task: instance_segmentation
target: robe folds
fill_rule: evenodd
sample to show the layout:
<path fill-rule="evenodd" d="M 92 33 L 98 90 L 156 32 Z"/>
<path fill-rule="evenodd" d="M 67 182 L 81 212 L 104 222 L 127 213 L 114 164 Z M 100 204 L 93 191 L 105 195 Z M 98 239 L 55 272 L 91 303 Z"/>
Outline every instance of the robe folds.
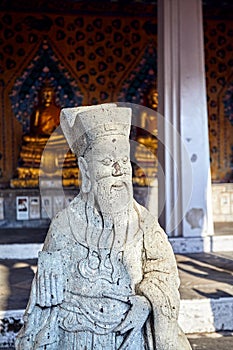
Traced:
<path fill-rule="evenodd" d="M 171 247 L 166 235 L 159 225 L 157 221 L 145 208 L 134 202 L 133 209 L 130 215 L 127 233 L 123 244 L 115 244 L 115 248 L 110 247 L 97 250 L 94 235 L 99 226 L 95 224 L 97 219 L 93 217 L 92 225 L 87 219 L 85 210 L 86 202 L 78 196 L 62 211 L 53 219 L 44 244 L 43 250 L 39 254 L 37 272 L 32 283 L 30 299 L 24 317 L 24 325 L 16 338 L 16 350 L 103 350 L 192 350 L 177 321 L 179 310 L 179 278 L 175 258 Z M 136 330 L 132 329 L 124 333 L 116 331 L 131 309 L 130 299 L 136 296 L 143 296 L 150 305 L 150 312 L 142 328 Z M 87 227 L 93 232 L 87 234 Z"/>

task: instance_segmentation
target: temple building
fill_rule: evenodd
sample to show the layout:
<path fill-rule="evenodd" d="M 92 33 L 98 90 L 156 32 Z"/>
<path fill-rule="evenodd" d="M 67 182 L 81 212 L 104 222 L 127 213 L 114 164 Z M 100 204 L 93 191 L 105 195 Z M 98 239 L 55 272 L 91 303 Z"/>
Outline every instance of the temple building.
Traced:
<path fill-rule="evenodd" d="M 55 213 L 56 198 L 48 190 L 63 186 L 63 197 L 71 198 L 79 187 L 79 174 L 75 157 L 68 148 L 59 130 L 59 115 L 61 108 L 112 102 L 129 103 L 141 106 L 132 127 L 131 137 L 135 144 L 132 155 L 133 177 L 136 198 L 144 204 L 152 201 L 159 194 L 159 203 L 152 208 L 161 216 L 161 222 L 171 237 L 197 237 L 213 235 L 212 216 L 215 222 L 232 221 L 233 178 L 232 87 L 232 32 L 231 3 L 218 4 L 212 0 L 183 2 L 155 1 L 127 1 L 123 4 L 117 1 L 88 2 L 87 6 L 81 1 L 68 0 L 59 7 L 54 3 L 47 5 L 40 1 L 19 3 L 13 0 L 10 7 L 5 1 L 0 4 L 1 40 L 0 44 L 1 66 L 0 86 L 1 92 L 0 123 L 1 127 L 0 150 L 0 213 L 1 227 L 24 227 L 25 221 L 21 221 L 17 212 L 17 197 L 26 197 L 28 201 L 27 227 L 43 224 L 43 201 L 39 188 L 40 177 L 43 188 L 48 187 L 47 196 L 51 196 L 50 213 Z M 204 199 L 202 204 L 195 199 L 190 208 L 184 209 L 186 192 L 185 183 L 187 179 L 184 169 L 185 155 L 190 159 L 194 184 L 198 184 L 196 193 Z M 167 223 L 176 202 L 177 218 L 170 219 L 182 225 L 178 230 L 168 229 Z M 37 222 L 30 213 L 30 198 L 37 196 L 39 203 Z M 178 175 L 160 143 L 173 150 Z M 184 153 L 173 130 L 169 130 L 167 121 L 175 128 L 185 145 Z M 197 12 L 192 21 L 193 32 L 185 14 L 189 14 L 193 10 Z M 204 227 L 199 230 L 192 229 L 194 219 L 200 223 L 195 225 Z M 168 178 L 167 171 L 174 179 L 162 181 L 160 174 Z M 181 194 L 179 199 L 177 180 L 181 182 Z M 163 125 L 158 115 L 165 116 Z M 188 225 L 182 226 L 185 217 Z M 150 198 L 144 196 L 150 191 Z M 208 173 L 211 166 L 211 179 Z"/>
<path fill-rule="evenodd" d="M 198 166 L 201 174 L 201 162 L 208 174 L 208 159 L 210 159 L 213 213 L 214 222 L 232 221 L 232 186 L 233 176 L 232 159 L 233 155 L 232 110 L 232 38 L 230 2 L 219 6 L 212 0 L 200 2 L 197 15 L 192 25 L 196 27 L 196 32 L 184 35 L 191 26 L 184 21 L 181 29 L 177 27 L 178 18 L 185 18 L 178 4 L 170 5 L 165 1 L 160 7 L 160 1 L 128 1 L 123 6 L 120 2 L 102 1 L 99 7 L 94 0 L 85 7 L 82 1 L 70 1 L 59 8 L 54 4 L 45 9 L 43 3 L 37 1 L 31 6 L 30 1 L 20 5 L 14 1 L 10 8 L 4 1 L 0 6 L 1 16 L 1 92 L 2 100 L 0 112 L 1 128 L 0 157 L 1 216 L 2 226 L 25 225 L 17 220 L 17 196 L 32 197 L 39 195 L 39 178 L 48 179 L 48 188 L 57 187 L 57 179 L 61 176 L 62 185 L 70 198 L 79 186 L 79 175 L 75 157 L 70 151 L 59 130 L 59 114 L 61 108 L 112 102 L 131 103 L 145 107 L 137 114 L 131 134 L 132 140 L 137 143 L 132 154 L 133 178 L 136 196 L 144 205 L 147 201 L 143 188 L 158 187 L 157 180 L 160 165 L 165 175 L 168 170 L 165 156 L 158 152 L 159 140 L 174 149 L 173 141 L 166 139 L 166 126 L 161 126 L 157 116 L 157 111 L 176 128 L 181 137 L 192 138 L 194 132 L 207 145 L 203 148 L 205 155 Z M 171 183 L 168 188 L 158 186 L 165 195 L 164 201 L 175 202 L 166 191 L 176 193 Z M 158 205 L 162 223 L 173 209 L 163 208 L 163 204 Z M 182 228 L 175 233 L 172 229 L 169 236 L 187 236 L 187 228 Z M 194 6 L 190 0 L 184 7 L 188 14 Z M 188 126 L 193 130 L 187 137 L 181 134 Z M 194 152 L 189 155 L 192 163 L 196 162 L 198 155 Z M 205 235 L 213 235 L 212 230 L 207 223 Z M 7 212 L 10 196 L 14 210 Z M 163 27 L 159 22 L 163 23 L 168 21 L 170 30 Z M 191 236 L 202 236 L 204 232 L 196 233 L 192 231 Z M 181 164 L 184 157 L 180 154 L 177 160 Z M 46 158 L 41 157 L 47 144 Z M 180 207 L 183 216 L 190 217 L 193 213 L 183 213 Z M 202 92 L 195 97 L 194 89 Z M 42 218 L 42 204 L 38 216 Z M 185 43 L 189 43 L 189 56 Z M 201 134 L 200 128 L 208 128 Z M 180 179 L 184 188 L 183 174 Z M 201 215 L 200 220 L 205 220 L 205 215 Z M 172 55 L 170 62 L 167 55 Z M 191 61 L 196 62 L 196 69 Z M 193 113 L 186 115 L 193 108 Z"/>
<path fill-rule="evenodd" d="M 0 5 L 0 226 L 0 269 L 13 270 L 20 267 L 28 280 L 16 285 L 14 293 L 21 295 L 24 287 L 31 281 L 35 266 L 27 261 L 36 258 L 52 218 L 72 200 L 79 190 L 80 178 L 76 157 L 70 150 L 59 125 L 59 117 L 61 108 L 101 104 L 112 102 L 133 107 L 133 116 L 130 137 L 134 195 L 137 201 L 159 217 L 159 222 L 166 232 L 176 254 L 228 252 L 233 250 L 233 1 L 197 0 L 116 0 L 91 1 L 73 0 L 57 1 L 1 0 Z M 233 328 L 232 319 L 224 310 L 233 310 L 232 282 L 231 287 L 216 291 L 206 309 L 198 304 L 190 311 L 189 304 L 183 303 L 182 311 L 190 320 L 190 324 L 183 322 L 186 332 L 210 331 Z M 23 314 L 9 314 L 0 338 L 0 346 L 9 340 L 8 327 L 13 316 L 15 326 Z M 4 302 L 0 294 L 0 310 L 21 310 L 22 304 L 13 305 L 10 297 Z M 200 316 L 202 328 L 191 319 L 193 314 Z M 221 296 L 229 297 L 220 306 Z M 200 273 L 204 275 L 205 271 L 203 265 Z M 205 290 L 198 293 L 205 296 Z"/>

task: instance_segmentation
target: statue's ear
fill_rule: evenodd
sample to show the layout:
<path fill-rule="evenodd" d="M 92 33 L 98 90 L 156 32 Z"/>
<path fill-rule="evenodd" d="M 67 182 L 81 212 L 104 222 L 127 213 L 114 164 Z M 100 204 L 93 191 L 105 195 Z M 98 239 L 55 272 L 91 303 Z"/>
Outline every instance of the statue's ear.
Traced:
<path fill-rule="evenodd" d="M 83 157 L 80 156 L 78 159 L 78 163 L 79 169 L 81 172 L 82 179 L 81 188 L 83 193 L 89 193 L 91 188 L 91 182 L 88 167 L 88 165 L 86 161 Z"/>

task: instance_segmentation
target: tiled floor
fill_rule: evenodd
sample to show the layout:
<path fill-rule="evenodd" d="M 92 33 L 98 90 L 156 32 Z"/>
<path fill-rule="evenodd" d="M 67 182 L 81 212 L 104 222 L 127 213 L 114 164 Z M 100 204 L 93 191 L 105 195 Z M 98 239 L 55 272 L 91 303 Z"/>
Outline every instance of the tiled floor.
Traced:
<path fill-rule="evenodd" d="M 221 297 L 233 297 L 233 252 L 219 252 L 217 253 L 202 253 L 183 255 L 176 255 L 181 281 L 180 292 L 182 300 L 183 299 L 220 298 Z"/>

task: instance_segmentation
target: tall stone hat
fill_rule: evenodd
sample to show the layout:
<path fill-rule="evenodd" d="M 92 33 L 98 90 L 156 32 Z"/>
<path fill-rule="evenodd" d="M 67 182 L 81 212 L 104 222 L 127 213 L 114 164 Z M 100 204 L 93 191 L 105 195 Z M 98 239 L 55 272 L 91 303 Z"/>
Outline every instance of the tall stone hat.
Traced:
<path fill-rule="evenodd" d="M 132 112 L 131 108 L 125 107 L 118 107 L 115 103 L 105 104 L 68 108 L 61 109 L 60 120 L 60 124 L 64 134 L 71 149 L 78 157 L 83 156 L 85 152 L 95 141 L 99 137 L 110 135 L 122 135 L 129 138 L 129 134 L 131 125 L 131 118 Z"/>

